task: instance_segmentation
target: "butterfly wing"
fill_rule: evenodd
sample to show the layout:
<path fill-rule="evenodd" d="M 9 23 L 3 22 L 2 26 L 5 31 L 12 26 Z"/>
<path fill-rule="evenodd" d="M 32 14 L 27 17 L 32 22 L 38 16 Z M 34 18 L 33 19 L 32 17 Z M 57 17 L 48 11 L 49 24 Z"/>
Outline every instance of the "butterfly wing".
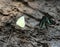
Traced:
<path fill-rule="evenodd" d="M 17 25 L 23 28 L 24 26 L 25 28 L 25 19 L 23 15 L 22 17 L 21 17 L 17 20 L 16 25 Z"/>

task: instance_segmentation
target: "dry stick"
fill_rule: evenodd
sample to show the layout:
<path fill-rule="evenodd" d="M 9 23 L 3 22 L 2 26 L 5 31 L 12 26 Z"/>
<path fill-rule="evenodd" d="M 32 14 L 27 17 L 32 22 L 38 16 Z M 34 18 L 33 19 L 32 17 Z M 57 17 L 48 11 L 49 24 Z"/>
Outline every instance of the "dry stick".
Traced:
<path fill-rule="evenodd" d="M 28 2 L 22 2 L 25 6 L 37 11 L 41 12 L 39 13 L 45 13 L 41 11 L 42 10 L 36 9 L 34 8 L 29 5 Z"/>
<path fill-rule="evenodd" d="M 38 9 L 36 9 L 32 7 L 28 4 L 28 2 L 22 4 L 26 5 L 25 6 L 37 11 L 38 11 L 46 16 L 47 15 L 51 16 L 49 14 Z"/>
<path fill-rule="evenodd" d="M 7 43 L 3 40 L 0 40 L 2 42 Z"/>
<path fill-rule="evenodd" d="M 35 21 L 40 21 L 40 19 L 38 19 L 32 16 L 32 15 L 21 11 L 17 8 L 15 8 L 18 12 L 22 13 L 31 18 L 37 20 Z M 26 25 L 27 27 L 32 28 L 34 27 L 32 27 L 27 24 Z"/>
<path fill-rule="evenodd" d="M 18 8 L 13 8 L 15 9 L 19 12 L 24 14 L 29 17 L 35 19 L 36 21 L 40 21 L 40 19 L 34 17 L 30 14 L 20 11 Z M 24 6 L 27 6 L 32 9 L 35 10 L 37 10 L 27 5 Z"/>
<path fill-rule="evenodd" d="M 0 9 L 0 14 L 4 16 L 8 16 L 10 14 L 5 14 L 2 12 L 4 11 Z"/>
<path fill-rule="evenodd" d="M 10 14 L 5 14 L 1 12 L 0 13 L 0 14 L 4 16 L 8 16 Z"/>
<path fill-rule="evenodd" d="M 18 8 L 13 8 L 15 9 L 19 12 L 24 14 L 29 17 L 35 19 L 36 21 L 40 21 L 41 20 L 34 17 L 30 14 L 20 11 Z M 40 12 L 40 10 L 33 8 L 31 6 L 30 7 L 26 1 L 26 5 L 24 2 L 23 4 L 28 7 L 32 9 Z M 27 27 L 32 28 L 31 26 L 26 25 Z"/>
<path fill-rule="evenodd" d="M 22 12 L 23 14 L 27 15 L 27 16 L 32 18 L 36 20 L 36 21 L 40 21 L 40 19 L 38 19 L 29 14 Z M 33 28 L 33 27 L 26 25 L 27 27 L 32 28 Z"/>
<path fill-rule="evenodd" d="M 36 21 L 40 21 L 40 19 L 38 19 L 27 13 L 26 13 L 19 11 L 22 13 L 26 15 L 31 18 L 35 19 Z"/>

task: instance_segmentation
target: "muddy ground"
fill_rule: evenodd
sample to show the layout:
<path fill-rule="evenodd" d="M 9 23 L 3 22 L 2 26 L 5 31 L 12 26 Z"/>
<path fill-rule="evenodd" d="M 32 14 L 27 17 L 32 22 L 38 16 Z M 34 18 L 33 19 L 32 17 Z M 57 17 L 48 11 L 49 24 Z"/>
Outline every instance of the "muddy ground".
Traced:
<path fill-rule="evenodd" d="M 0 0 L 0 47 L 60 47 L 60 0 L 37 0 L 30 2 L 28 0 L 28 6 L 25 2 L 25 4 L 23 3 L 18 0 L 17 1 L 15 0 Z M 49 27 L 48 26 L 48 30 L 46 29 L 40 29 L 39 25 L 40 21 L 39 20 L 45 15 L 43 14 L 38 10 L 40 10 L 44 12 L 48 13 L 52 16 L 53 16 L 55 21 L 57 24 L 58 25 L 53 25 Z M 16 22 L 19 17 L 22 17 L 20 16 L 25 16 L 26 26 L 24 28 L 20 28 L 20 27 L 16 25 Z"/>

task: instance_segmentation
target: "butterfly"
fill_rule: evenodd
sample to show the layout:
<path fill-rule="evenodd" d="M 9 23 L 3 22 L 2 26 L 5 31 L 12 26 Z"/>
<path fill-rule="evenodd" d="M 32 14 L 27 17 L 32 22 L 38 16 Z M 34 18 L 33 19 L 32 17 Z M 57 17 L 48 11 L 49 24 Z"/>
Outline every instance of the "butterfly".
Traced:
<path fill-rule="evenodd" d="M 25 26 L 25 18 L 26 17 L 22 16 L 19 18 L 18 19 L 16 23 L 16 25 L 20 26 L 22 28 L 26 27 Z"/>

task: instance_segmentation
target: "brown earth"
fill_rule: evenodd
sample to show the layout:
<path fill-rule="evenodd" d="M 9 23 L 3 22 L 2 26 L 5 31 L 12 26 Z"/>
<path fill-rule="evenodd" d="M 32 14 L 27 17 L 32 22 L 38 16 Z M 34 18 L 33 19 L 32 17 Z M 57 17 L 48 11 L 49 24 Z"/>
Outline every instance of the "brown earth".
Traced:
<path fill-rule="evenodd" d="M 58 0 L 41 0 L 27 1 L 25 0 L 21 2 L 21 0 L 0 0 L 0 47 L 60 47 L 60 1 Z M 43 14 L 38 10 L 40 10 L 44 12 L 49 13 L 52 17 L 53 15 L 55 22 L 56 20 L 57 25 L 53 25 L 49 27 L 48 26 L 48 30 L 46 29 L 40 29 L 39 24 L 40 21 L 39 20 L 45 15 Z M 20 16 L 25 16 L 26 24 L 27 25 L 23 28 L 20 28 L 20 27 L 16 25 L 16 22 L 19 17 L 22 17 Z M 28 5 L 27 3 L 28 1 Z"/>

